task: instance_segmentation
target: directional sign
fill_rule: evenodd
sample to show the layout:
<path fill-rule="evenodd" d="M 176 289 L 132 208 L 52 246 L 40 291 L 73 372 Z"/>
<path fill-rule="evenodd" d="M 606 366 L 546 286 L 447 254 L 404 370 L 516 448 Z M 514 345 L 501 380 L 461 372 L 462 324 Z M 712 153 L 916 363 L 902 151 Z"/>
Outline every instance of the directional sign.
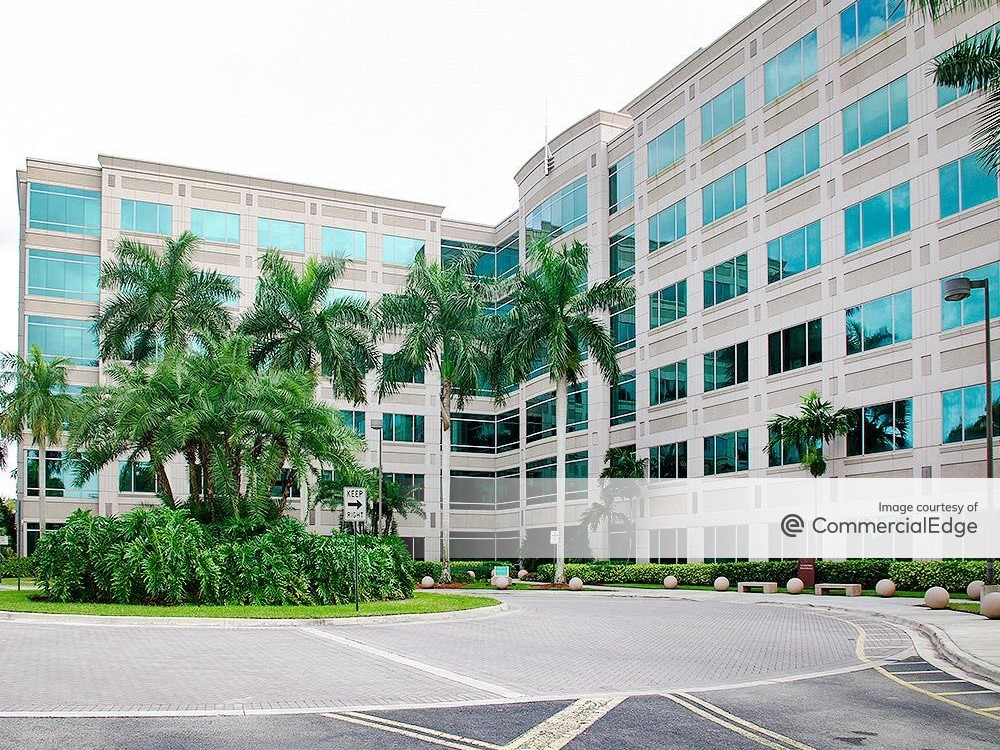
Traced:
<path fill-rule="evenodd" d="M 5 535 L 0 535 L 0 546 L 9 546 L 10 540 L 9 542 L 9 537 Z"/>
<path fill-rule="evenodd" d="M 367 490 L 362 487 L 344 487 L 344 521 L 350 523 L 362 523 L 366 521 L 368 499 Z"/>

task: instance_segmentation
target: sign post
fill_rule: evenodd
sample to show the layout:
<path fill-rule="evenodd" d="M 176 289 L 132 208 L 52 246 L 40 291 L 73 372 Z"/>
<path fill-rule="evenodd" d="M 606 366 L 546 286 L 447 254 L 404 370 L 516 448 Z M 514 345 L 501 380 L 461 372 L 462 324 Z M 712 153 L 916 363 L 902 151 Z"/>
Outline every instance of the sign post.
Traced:
<path fill-rule="evenodd" d="M 344 509 L 344 521 L 353 524 L 354 540 L 354 588 L 356 613 L 360 608 L 359 581 L 358 523 L 364 522 L 366 517 L 368 502 L 367 490 L 362 487 L 345 487 L 343 491 Z"/>

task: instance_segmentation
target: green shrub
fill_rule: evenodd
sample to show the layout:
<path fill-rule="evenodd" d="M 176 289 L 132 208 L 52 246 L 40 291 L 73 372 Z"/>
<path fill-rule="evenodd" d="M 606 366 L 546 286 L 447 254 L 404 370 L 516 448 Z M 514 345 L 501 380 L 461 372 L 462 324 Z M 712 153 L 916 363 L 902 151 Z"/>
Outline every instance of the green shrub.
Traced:
<path fill-rule="evenodd" d="M 413 566 L 413 581 L 421 581 L 424 577 L 429 576 L 435 581 L 439 581 L 441 576 L 442 566 L 440 562 L 430 561 L 414 561 Z"/>
<path fill-rule="evenodd" d="M 10 552 L 0 562 L 0 577 L 4 578 L 33 577 L 35 573 L 34 561 L 32 557 L 19 557 Z"/>
<path fill-rule="evenodd" d="M 453 561 L 451 565 L 452 583 L 468 583 L 474 580 L 489 581 L 494 567 L 506 565 L 511 569 L 511 574 L 516 577 L 517 567 L 516 562 L 500 561 Z M 424 561 L 414 562 L 414 569 L 413 580 L 418 581 L 429 575 L 437 582 L 441 581 L 442 566 L 440 562 Z M 474 572 L 474 578 L 468 575 L 469 571 Z"/>
<path fill-rule="evenodd" d="M 877 582 L 882 579 L 891 577 L 889 571 L 892 560 L 884 559 L 852 559 L 843 561 L 825 560 L 817 560 L 815 565 L 816 583 L 860 583 L 866 589 L 874 589 Z"/>
<path fill-rule="evenodd" d="M 941 586 L 952 592 L 963 592 L 971 581 L 985 579 L 985 561 L 896 561 L 889 564 L 886 577 L 892 578 L 899 589 L 906 590 L 923 591 L 933 586 Z"/>

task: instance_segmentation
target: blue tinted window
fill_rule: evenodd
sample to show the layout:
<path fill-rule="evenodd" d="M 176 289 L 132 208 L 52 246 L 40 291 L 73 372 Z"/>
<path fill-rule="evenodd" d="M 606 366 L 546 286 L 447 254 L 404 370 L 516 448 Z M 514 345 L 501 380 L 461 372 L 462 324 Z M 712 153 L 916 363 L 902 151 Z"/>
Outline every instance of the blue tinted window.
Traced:
<path fill-rule="evenodd" d="M 846 350 L 848 355 L 854 354 L 894 344 L 912 339 L 912 292 L 908 290 L 896 294 L 883 297 L 846 310 Z"/>
<path fill-rule="evenodd" d="M 749 435 L 747 429 L 726 433 L 710 436 L 704 438 L 704 475 L 708 476 L 749 470 Z"/>
<path fill-rule="evenodd" d="M 635 256 L 635 226 L 630 226 L 609 238 L 610 254 L 610 271 L 612 276 L 622 275 L 627 276 L 634 276 Z"/>
<path fill-rule="evenodd" d="M 363 231 L 329 227 L 323 226 L 322 231 L 322 253 L 355 260 L 365 260 L 367 256 L 367 234 Z"/>
<path fill-rule="evenodd" d="M 651 370 L 649 374 L 650 389 L 649 394 L 650 406 L 666 403 L 685 398 L 687 397 L 687 360 L 678 362 Z"/>
<path fill-rule="evenodd" d="M 768 283 L 772 283 L 817 266 L 821 264 L 821 239 L 820 222 L 818 221 L 767 242 L 768 266 Z"/>
<path fill-rule="evenodd" d="M 526 401 L 525 422 L 525 430 L 526 442 L 532 442 L 555 435 L 556 427 L 556 414 L 555 391 L 530 398 Z M 588 387 L 586 382 L 581 382 L 568 388 L 567 432 L 587 430 L 589 408 Z"/>
<path fill-rule="evenodd" d="M 960 87 L 947 86 L 937 85 L 937 98 L 939 107 L 944 106 L 977 90 L 977 88 L 973 83 Z M 997 24 L 976 34 L 974 38 L 977 42 L 981 42 L 986 38 L 1000 33 L 1000 24 Z"/>
<path fill-rule="evenodd" d="M 744 165 L 725 175 L 702 189 L 703 209 L 703 224 L 707 225 L 745 206 L 747 202 L 746 167 Z"/>
<path fill-rule="evenodd" d="M 412 238 L 384 235 L 382 239 L 383 247 L 383 263 L 405 266 L 412 264 L 417 254 L 425 249 L 425 240 Z"/>
<path fill-rule="evenodd" d="M 997 174 L 990 169 L 983 166 L 978 154 L 971 154 L 939 168 L 939 189 L 941 218 L 946 217 L 998 198 L 1000 187 Z"/>
<path fill-rule="evenodd" d="M 121 230 L 153 234 L 168 235 L 172 233 L 172 209 L 170 205 L 139 201 L 121 199 Z"/>
<path fill-rule="evenodd" d="M 650 447 L 650 478 L 674 479 L 687 478 L 687 442 L 683 441 L 659 446 Z"/>
<path fill-rule="evenodd" d="M 841 54 L 846 55 L 905 19 L 906 3 L 899 0 L 858 0 L 840 13 L 841 40 Z"/>
<path fill-rule="evenodd" d="M 302 252 L 304 251 L 304 224 L 300 223 L 260 217 L 258 221 L 258 237 L 257 246 L 261 248 L 272 248 L 280 250 Z"/>
<path fill-rule="evenodd" d="M 96 366 L 98 361 L 98 348 L 97 339 L 92 322 L 88 321 L 56 318 L 28 315 L 27 320 L 27 347 L 37 344 L 44 355 L 49 358 L 65 357 L 71 360 L 73 364 L 80 366 Z"/>
<path fill-rule="evenodd" d="M 236 214 L 199 209 L 191 209 L 191 231 L 199 237 L 207 241 L 229 244 L 240 244 L 240 216 Z"/>
<path fill-rule="evenodd" d="M 746 253 L 707 269 L 703 273 L 704 308 L 707 308 L 744 294 L 748 292 L 748 263 Z"/>
<path fill-rule="evenodd" d="M 703 144 L 731 128 L 745 118 L 746 112 L 745 81 L 741 80 L 731 87 L 718 95 L 701 107 L 701 138 Z"/>
<path fill-rule="evenodd" d="M 845 108 L 842 113 L 844 137 L 844 154 L 849 153 L 907 124 L 908 120 L 907 78 L 905 75 Z"/>
<path fill-rule="evenodd" d="M 634 422 L 636 417 L 636 374 L 634 370 L 630 372 L 622 373 L 616 385 L 611 387 L 611 426 Z"/>
<path fill-rule="evenodd" d="M 649 251 L 651 252 L 678 240 L 686 235 L 686 199 L 683 199 L 651 217 L 648 221 L 649 243 Z"/>
<path fill-rule="evenodd" d="M 799 84 L 815 75 L 817 71 L 817 32 L 814 30 L 766 62 L 764 67 L 765 81 L 765 102 L 770 102 L 799 85 Z"/>
<path fill-rule="evenodd" d="M 910 206 L 909 183 L 902 184 L 845 209 L 845 250 L 847 254 L 878 244 L 891 238 L 909 232 L 910 228 Z"/>
<path fill-rule="evenodd" d="M 703 354 L 704 391 L 706 392 L 748 381 L 748 341 L 733 345 Z"/>
<path fill-rule="evenodd" d="M 609 168 L 609 213 L 613 214 L 632 205 L 634 200 L 634 155 L 630 154 Z"/>
<path fill-rule="evenodd" d="M 685 122 L 682 120 L 648 143 L 647 150 L 648 163 L 647 168 L 647 173 L 650 177 L 682 159 L 685 153 Z"/>
<path fill-rule="evenodd" d="M 613 312 L 610 317 L 610 328 L 613 342 L 617 351 L 623 351 L 634 348 L 636 337 L 636 329 L 635 306 L 630 306 L 624 309 Z"/>
<path fill-rule="evenodd" d="M 942 392 L 942 440 L 945 444 L 977 439 L 986 439 L 986 389 L 985 383 Z M 1000 435 L 1000 381 L 992 382 L 993 412 L 993 436 Z"/>
<path fill-rule="evenodd" d="M 942 329 L 946 330 L 983 321 L 984 303 L 984 290 L 973 288 L 968 299 L 958 302 L 949 302 L 944 300 L 943 291 L 944 279 L 942 283 Z M 988 279 L 990 287 L 990 319 L 1000 317 L 1000 294 L 993 291 L 1000 289 L 1000 261 L 954 275 L 967 277 L 973 280 L 979 280 Z"/>
<path fill-rule="evenodd" d="M 846 456 L 866 455 L 912 448 L 913 441 L 912 398 L 851 410 L 854 415 L 853 425 L 847 435 L 846 444 Z"/>
<path fill-rule="evenodd" d="M 99 237 L 101 232 L 101 192 L 68 187 L 34 183 L 29 183 L 29 195 L 28 224 L 30 228 Z"/>
<path fill-rule="evenodd" d="M 100 257 L 38 249 L 28 249 L 28 265 L 27 294 L 32 295 L 97 302 L 100 296 L 99 285 Z"/>
<path fill-rule="evenodd" d="M 395 442 L 409 442 L 422 443 L 425 439 L 425 417 L 421 415 L 384 413 L 383 418 L 383 436 L 386 441 Z"/>
<path fill-rule="evenodd" d="M 766 152 L 766 170 L 767 192 L 773 191 L 819 169 L 820 162 L 819 143 L 819 125 L 817 124 Z"/>
<path fill-rule="evenodd" d="M 687 308 L 687 289 L 686 280 L 683 280 L 655 292 L 649 296 L 650 318 L 650 329 L 667 324 L 686 316 Z"/>
<path fill-rule="evenodd" d="M 529 213 L 526 223 L 526 229 L 530 239 L 547 238 L 553 239 L 587 223 L 587 185 L 585 176 L 577 179 L 542 202 Z"/>

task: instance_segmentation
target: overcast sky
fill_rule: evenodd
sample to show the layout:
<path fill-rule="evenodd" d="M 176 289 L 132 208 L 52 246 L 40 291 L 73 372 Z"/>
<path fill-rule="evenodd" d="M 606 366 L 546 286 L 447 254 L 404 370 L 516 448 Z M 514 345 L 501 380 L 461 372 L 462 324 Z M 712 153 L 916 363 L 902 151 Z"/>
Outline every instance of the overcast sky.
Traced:
<path fill-rule="evenodd" d="M 517 207 L 513 173 L 542 145 L 547 101 L 549 132 L 554 135 L 595 109 L 618 109 L 698 48 L 709 43 L 761 4 L 762 0 L 605 0 L 394 1 L 260 0 L 128 0 L 2 0 L 0 14 L 0 185 L 0 352 L 16 349 L 18 213 L 15 174 L 29 156 L 96 166 L 99 153 L 275 178 L 445 205 L 445 216 L 495 223 Z M 0 491 L 9 494 L 13 485 L 0 477 Z"/>

